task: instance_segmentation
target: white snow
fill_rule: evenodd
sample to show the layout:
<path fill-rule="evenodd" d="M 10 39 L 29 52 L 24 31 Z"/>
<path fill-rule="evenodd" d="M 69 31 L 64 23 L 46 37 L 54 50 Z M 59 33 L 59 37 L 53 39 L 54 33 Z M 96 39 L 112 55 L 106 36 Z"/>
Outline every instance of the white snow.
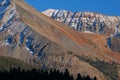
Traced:
<path fill-rule="evenodd" d="M 0 28 L 1 31 L 3 28 L 3 23 Z"/>
<path fill-rule="evenodd" d="M 8 40 L 6 40 L 6 44 L 9 45 L 10 45 L 8 42 Z"/>
<path fill-rule="evenodd" d="M 6 0 L 5 0 L 0 4 L 3 5 L 6 3 Z"/>
<path fill-rule="evenodd" d="M 15 6 L 9 11 L 11 12 L 12 11 L 11 15 L 9 12 L 9 15 L 7 19 L 8 20 L 12 18 L 16 13 L 16 7 Z"/>
<path fill-rule="evenodd" d="M 88 31 L 84 31 L 84 33 L 92 33 L 94 32 Z"/>
<path fill-rule="evenodd" d="M 81 12 L 75 13 L 75 16 L 73 17 L 74 12 L 67 11 L 65 10 L 59 10 L 59 12 L 58 14 L 58 10 L 52 9 L 50 9 L 43 12 L 43 14 L 44 14 L 51 17 L 51 15 L 49 15 L 54 13 L 55 20 L 60 21 L 58 22 L 63 22 L 68 25 L 75 29 L 76 29 L 76 26 L 80 23 L 85 23 L 84 27 L 85 26 L 86 28 L 89 24 L 89 26 L 93 26 L 94 21 L 95 22 L 98 23 L 100 23 L 98 22 L 103 23 L 107 26 L 108 26 L 108 28 L 115 30 L 116 30 L 115 28 L 118 22 L 119 24 L 120 20 L 120 17 L 108 16 L 103 15 L 99 13 L 87 12 Z M 89 31 L 85 31 L 85 33 L 92 33 Z M 117 31 L 119 31 L 120 33 L 120 29 L 117 29 Z M 61 15 L 65 14 L 64 15 L 64 16 Z M 69 12 L 69 14 L 67 13 Z M 89 17 L 90 15 L 90 19 Z"/>
<path fill-rule="evenodd" d="M 49 9 L 47 10 L 43 12 L 41 12 L 48 16 L 51 17 L 49 16 L 53 16 L 51 15 L 57 10 L 53 9 Z"/>
<path fill-rule="evenodd" d="M 34 53 L 35 52 L 31 51 L 26 45 L 26 49 L 33 55 Z"/>

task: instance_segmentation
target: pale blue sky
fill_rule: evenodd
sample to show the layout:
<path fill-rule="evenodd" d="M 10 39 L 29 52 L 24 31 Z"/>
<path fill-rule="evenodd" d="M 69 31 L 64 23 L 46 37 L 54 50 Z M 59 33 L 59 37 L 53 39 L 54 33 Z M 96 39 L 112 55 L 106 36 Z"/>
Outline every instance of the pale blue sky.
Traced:
<path fill-rule="evenodd" d="M 72 11 L 76 12 L 75 11 L 83 12 L 85 11 L 89 12 L 87 11 L 92 12 L 97 12 L 108 15 L 116 16 L 120 16 L 120 0 L 25 0 L 27 3 L 31 5 L 39 11 L 43 11 L 50 8 L 57 9 L 62 9 Z"/>

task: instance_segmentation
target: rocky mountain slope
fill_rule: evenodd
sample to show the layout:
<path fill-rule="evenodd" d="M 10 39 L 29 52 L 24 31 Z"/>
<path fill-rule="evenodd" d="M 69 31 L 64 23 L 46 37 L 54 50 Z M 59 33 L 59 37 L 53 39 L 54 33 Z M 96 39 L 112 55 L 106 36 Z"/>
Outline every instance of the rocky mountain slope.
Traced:
<path fill-rule="evenodd" d="M 100 80 L 114 80 L 119 79 L 119 72 L 120 54 L 112 52 L 107 45 L 107 40 L 106 42 L 107 37 L 103 35 L 95 34 L 91 34 L 79 33 L 74 30 L 70 28 L 66 25 L 62 23 L 56 21 L 40 13 L 27 4 L 22 0 L 11 0 L 8 4 L 4 3 L 0 8 L 3 8 L 7 4 L 7 8 L 5 9 L 1 19 L 0 18 L 1 23 L 0 32 L 0 55 L 8 56 L 12 57 L 17 58 L 24 61 L 44 69 L 53 68 L 58 69 L 62 71 L 66 69 L 66 68 L 70 71 L 71 75 L 72 73 L 75 77 L 77 73 L 81 73 L 83 75 L 90 75 L 90 77 L 94 77 L 95 76 Z M 8 0 L 2 0 L 5 1 L 10 1 Z"/>
<path fill-rule="evenodd" d="M 72 12 L 64 10 L 58 10 L 52 9 L 48 9 L 48 10 L 41 12 L 44 14 L 60 22 L 62 22 L 68 25 L 74 29 L 78 32 L 91 33 L 106 35 L 108 36 L 108 45 L 113 51 L 120 52 L 120 47 L 118 47 L 120 44 L 119 42 L 115 40 L 116 36 L 119 41 L 120 39 L 120 17 L 116 16 L 107 16 L 99 13 L 85 12 Z"/>

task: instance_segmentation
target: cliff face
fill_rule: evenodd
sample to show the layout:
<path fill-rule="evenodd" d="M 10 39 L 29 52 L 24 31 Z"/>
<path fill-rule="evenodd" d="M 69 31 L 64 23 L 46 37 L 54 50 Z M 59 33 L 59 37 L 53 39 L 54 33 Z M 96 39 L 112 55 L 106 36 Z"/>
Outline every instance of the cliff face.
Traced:
<path fill-rule="evenodd" d="M 92 33 L 98 34 L 105 35 L 112 39 L 112 40 L 110 41 L 116 41 L 114 40 L 113 39 L 115 36 L 120 34 L 120 17 L 114 16 L 108 16 L 97 13 L 87 12 L 72 12 L 64 10 L 58 10 L 52 9 L 48 9 L 48 10 L 41 12 L 44 14 L 60 22 L 62 22 L 76 30 L 77 32 Z M 114 51 L 116 52 L 120 52 L 119 49 L 120 51 L 120 48 L 116 48 L 117 47 L 118 46 L 114 44 L 114 42 L 110 42 L 110 44 L 115 45 L 113 46 L 115 47 L 111 46 L 113 47 L 109 47 Z M 119 39 L 120 41 L 120 38 L 116 38 Z M 115 44 L 116 43 L 118 42 L 115 42 Z M 114 48 L 115 48 L 116 49 L 112 49 Z"/>
<path fill-rule="evenodd" d="M 34 65 L 36 66 L 40 66 L 40 68 L 48 69 L 49 68 L 55 68 L 63 71 L 67 68 L 70 72 L 72 74 L 76 77 L 77 73 L 81 73 L 83 75 L 89 75 L 92 77 L 96 76 L 99 80 L 113 79 L 117 79 L 119 77 L 117 72 L 118 68 L 118 64 L 120 59 L 120 55 L 116 53 L 115 54 L 109 49 L 107 45 L 106 36 L 101 35 L 97 34 L 91 34 L 79 33 L 74 30 L 70 28 L 66 25 L 56 21 L 38 12 L 27 4 L 22 0 L 11 0 L 11 2 L 6 6 L 8 6 L 1 20 L 0 35 L 0 55 L 14 57 Z M 108 73 L 113 73 L 115 74 L 110 74 Z"/>

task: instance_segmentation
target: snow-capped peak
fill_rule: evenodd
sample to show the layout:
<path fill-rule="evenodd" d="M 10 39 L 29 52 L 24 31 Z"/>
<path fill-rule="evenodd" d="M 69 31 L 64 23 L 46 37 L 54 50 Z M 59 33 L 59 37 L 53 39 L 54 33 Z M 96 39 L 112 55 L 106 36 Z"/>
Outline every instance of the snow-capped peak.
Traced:
<path fill-rule="evenodd" d="M 119 26 L 118 25 L 120 22 L 120 17 L 112 16 L 107 16 L 99 13 L 89 12 L 72 12 L 64 10 L 58 10 L 52 9 L 48 9 L 48 10 L 41 12 L 44 14 L 58 21 L 63 22 L 68 25 L 77 30 L 78 31 L 86 32 L 87 30 L 87 32 L 100 33 L 100 34 L 107 33 L 108 28 L 109 29 L 113 31 L 109 32 L 111 34 L 115 33 L 116 32 L 116 28 L 117 29 L 118 29 L 117 31 L 119 31 L 120 31 L 120 24 Z M 119 28 L 117 28 L 116 27 L 117 25 L 118 27 Z"/>

